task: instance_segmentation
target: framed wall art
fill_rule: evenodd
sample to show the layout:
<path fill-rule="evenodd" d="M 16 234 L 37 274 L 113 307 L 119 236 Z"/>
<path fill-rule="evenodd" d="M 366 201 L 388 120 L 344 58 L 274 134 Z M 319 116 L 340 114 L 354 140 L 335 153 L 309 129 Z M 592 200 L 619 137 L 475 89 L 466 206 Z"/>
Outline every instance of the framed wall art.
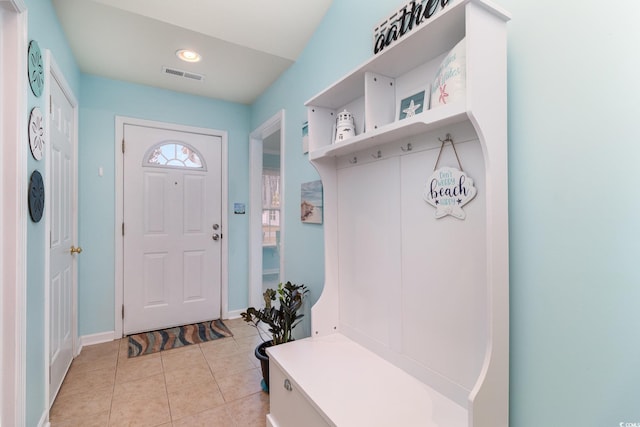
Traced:
<path fill-rule="evenodd" d="M 399 106 L 399 112 L 398 119 L 400 120 L 412 117 L 423 112 L 428 109 L 429 95 L 430 90 L 423 90 L 407 97 L 402 99 Z"/>
<path fill-rule="evenodd" d="M 309 151 L 309 142 L 308 125 L 308 121 L 304 121 L 302 125 L 302 144 L 303 154 L 307 154 Z"/>
<path fill-rule="evenodd" d="M 310 182 L 301 184 L 301 220 L 303 223 L 318 224 L 322 224 L 323 220 L 323 199 L 322 182 L 319 180 Z"/>

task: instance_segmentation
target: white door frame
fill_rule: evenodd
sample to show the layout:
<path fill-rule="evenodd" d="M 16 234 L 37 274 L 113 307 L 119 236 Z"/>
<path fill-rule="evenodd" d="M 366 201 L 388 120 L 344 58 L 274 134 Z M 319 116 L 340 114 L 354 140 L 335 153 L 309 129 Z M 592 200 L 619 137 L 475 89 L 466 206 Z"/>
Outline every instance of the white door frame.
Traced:
<path fill-rule="evenodd" d="M 115 236 L 115 323 L 114 339 L 123 338 L 123 326 L 122 311 L 124 286 L 123 277 L 124 273 L 123 260 L 124 253 L 123 246 L 124 241 L 122 233 L 122 226 L 124 219 L 123 187 L 124 165 L 122 147 L 124 124 L 152 127 L 184 132 L 199 133 L 207 135 L 217 136 L 221 138 L 221 184 L 222 188 L 221 199 L 221 223 L 223 236 L 229 236 L 228 205 L 228 135 L 226 131 L 167 123 L 121 116 L 116 116 L 115 125 L 115 152 L 116 164 L 115 179 L 116 191 L 115 222 L 114 226 Z M 221 318 L 228 318 L 228 237 L 224 237 L 221 241 Z"/>
<path fill-rule="evenodd" d="M 50 51 L 46 49 L 45 56 L 45 90 L 43 94 L 47 106 L 51 105 L 49 100 L 51 96 L 51 78 L 55 79 L 72 108 L 74 123 L 71 136 L 74 160 L 72 166 L 72 199 L 71 203 L 72 219 L 71 225 L 72 231 L 72 241 L 79 246 L 78 237 L 78 206 L 77 202 L 78 186 L 78 102 L 59 67 Z M 50 408 L 53 402 L 49 402 L 50 390 L 50 338 L 50 309 L 51 299 L 50 290 L 51 286 L 50 279 L 51 217 L 51 197 L 45 197 L 45 239 L 44 243 L 45 251 L 45 263 L 44 267 L 45 273 L 44 317 L 45 321 L 45 384 L 46 408 Z M 72 275 L 72 322 L 71 326 L 72 334 L 72 353 L 74 357 L 78 355 L 77 295 L 78 284 L 77 279 L 77 257 L 74 257 Z M 45 177 L 45 195 L 52 195 L 51 186 L 51 138 L 50 134 L 51 124 L 51 113 L 50 108 L 46 108 L 45 117 L 45 166 L 46 170 Z"/>
<path fill-rule="evenodd" d="M 0 157 L 2 172 L 0 179 L 0 231 L 2 235 L 0 248 L 0 426 L 24 425 L 26 406 L 26 343 L 25 338 L 26 314 L 27 204 L 27 114 L 27 71 L 26 63 L 27 41 L 27 10 L 24 0 L 0 0 L 0 66 L 2 70 L 0 74 Z"/>
<path fill-rule="evenodd" d="M 286 277 L 285 272 L 284 254 L 285 230 L 285 193 L 285 137 L 285 112 L 284 108 L 262 124 L 250 134 L 250 198 L 249 211 L 250 219 L 249 242 L 249 306 L 258 307 L 263 306 L 262 289 L 262 184 L 263 154 L 263 141 L 275 132 L 281 129 L 280 148 L 280 186 L 281 190 L 280 209 L 280 278 Z"/>

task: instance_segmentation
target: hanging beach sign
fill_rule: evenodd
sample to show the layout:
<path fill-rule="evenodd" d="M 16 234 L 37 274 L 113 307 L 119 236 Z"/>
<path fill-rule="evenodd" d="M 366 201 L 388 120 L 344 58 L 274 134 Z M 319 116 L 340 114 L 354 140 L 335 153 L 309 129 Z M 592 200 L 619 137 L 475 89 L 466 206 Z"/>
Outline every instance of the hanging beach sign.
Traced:
<path fill-rule="evenodd" d="M 463 170 L 451 136 L 448 133 L 445 140 L 441 140 L 442 144 L 433 173 L 425 184 L 423 195 L 424 200 L 431 205 L 436 208 L 435 215 L 437 219 L 450 215 L 454 217 L 462 220 L 466 218 L 466 214 L 462 208 L 465 205 L 475 197 L 477 193 L 473 180 Z M 450 142 L 455 154 L 460 169 L 448 167 L 437 168 L 444 146 L 446 142 Z"/>
<path fill-rule="evenodd" d="M 465 219 L 466 215 L 462 208 L 466 204 L 475 197 L 477 191 L 471 178 L 464 172 L 454 168 L 444 167 L 435 171 L 425 185 L 424 194 L 425 201 L 436 208 L 435 217 L 440 218 L 449 215 L 453 216 L 459 219 Z"/>

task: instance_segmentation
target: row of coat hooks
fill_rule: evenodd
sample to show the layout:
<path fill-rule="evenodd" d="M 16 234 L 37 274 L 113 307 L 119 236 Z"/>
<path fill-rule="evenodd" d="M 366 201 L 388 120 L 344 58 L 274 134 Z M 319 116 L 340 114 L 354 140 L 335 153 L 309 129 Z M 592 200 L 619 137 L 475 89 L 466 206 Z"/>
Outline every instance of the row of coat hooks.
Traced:
<path fill-rule="evenodd" d="M 450 142 L 455 149 L 454 142 L 451 136 L 451 134 L 447 133 L 444 140 L 440 138 L 437 139 L 442 143 L 443 147 L 445 143 Z M 413 150 L 413 146 L 411 143 L 407 143 L 406 146 L 402 146 L 400 147 L 403 152 L 409 152 Z M 371 157 L 376 160 L 383 157 L 381 150 L 377 150 L 376 154 L 371 154 Z M 348 162 L 352 164 L 357 164 L 358 160 L 357 156 L 355 156 Z M 439 154 L 438 158 L 441 156 Z M 457 158 L 457 152 L 456 155 Z M 441 149 L 442 151 L 442 146 Z"/>

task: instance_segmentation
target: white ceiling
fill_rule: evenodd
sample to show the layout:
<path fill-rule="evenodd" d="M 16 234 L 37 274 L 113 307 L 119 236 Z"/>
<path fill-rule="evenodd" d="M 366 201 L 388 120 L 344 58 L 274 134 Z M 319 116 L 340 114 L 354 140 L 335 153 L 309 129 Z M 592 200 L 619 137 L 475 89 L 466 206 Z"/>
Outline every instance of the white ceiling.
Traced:
<path fill-rule="evenodd" d="M 75 0 L 51 0 L 82 72 L 99 76 L 246 104 L 250 104 L 296 60 L 331 4 L 331 0 Z M 176 58 L 175 51 L 186 48 L 196 50 L 203 56 L 199 63 L 186 63 Z M 163 66 L 206 76 L 202 82 L 163 73 Z"/>

